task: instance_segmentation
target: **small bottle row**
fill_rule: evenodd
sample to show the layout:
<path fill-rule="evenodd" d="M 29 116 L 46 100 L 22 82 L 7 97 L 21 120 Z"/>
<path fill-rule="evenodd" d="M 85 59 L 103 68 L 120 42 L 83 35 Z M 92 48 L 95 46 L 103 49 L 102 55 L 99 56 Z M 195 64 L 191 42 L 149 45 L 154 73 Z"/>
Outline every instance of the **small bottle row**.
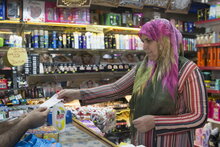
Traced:
<path fill-rule="evenodd" d="M 136 35 L 111 34 L 97 33 L 88 32 L 84 33 L 76 32 L 68 32 L 70 33 L 60 32 L 54 31 L 50 32 L 42 30 L 34 30 L 30 34 L 26 34 L 25 37 L 25 47 L 30 48 L 63 48 L 84 49 L 126 49 L 137 50 L 142 49 L 142 43 L 138 36 Z"/>
<path fill-rule="evenodd" d="M 42 74 L 62 74 L 73 73 L 90 72 L 100 72 L 117 71 L 126 71 L 130 70 L 133 66 L 134 65 L 124 64 L 115 64 L 97 65 L 76 65 L 72 63 L 45 63 L 44 62 L 42 71 L 39 72 Z"/>
<path fill-rule="evenodd" d="M 216 66 L 220 66 L 220 48 L 218 47 L 211 47 L 207 48 L 199 48 L 197 54 L 198 59 L 197 64 L 199 66 L 212 66 L 210 67 Z"/>

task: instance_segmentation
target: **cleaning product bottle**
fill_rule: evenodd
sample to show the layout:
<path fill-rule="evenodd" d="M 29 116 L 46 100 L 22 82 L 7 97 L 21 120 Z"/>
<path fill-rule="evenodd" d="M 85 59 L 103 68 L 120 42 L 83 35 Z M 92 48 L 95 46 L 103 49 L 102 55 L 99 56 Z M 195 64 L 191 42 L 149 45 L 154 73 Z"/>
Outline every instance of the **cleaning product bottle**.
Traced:
<path fill-rule="evenodd" d="M 63 103 L 59 103 L 57 104 L 53 107 L 52 114 L 52 125 L 60 131 L 64 131 L 66 126 L 66 111 L 64 107 Z"/>

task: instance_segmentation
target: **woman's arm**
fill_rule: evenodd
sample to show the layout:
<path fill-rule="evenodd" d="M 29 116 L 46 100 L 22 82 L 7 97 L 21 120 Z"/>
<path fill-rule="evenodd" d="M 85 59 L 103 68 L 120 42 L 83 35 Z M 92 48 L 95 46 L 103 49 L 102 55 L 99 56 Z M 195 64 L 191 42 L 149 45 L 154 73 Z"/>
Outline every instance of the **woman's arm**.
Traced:
<path fill-rule="evenodd" d="M 207 116 L 207 97 L 203 79 L 200 72 L 198 68 L 196 68 L 188 75 L 186 80 L 184 84 L 183 91 L 179 98 L 183 100 L 184 101 L 177 101 L 180 103 L 177 103 L 179 111 L 184 110 L 188 112 L 182 114 L 171 116 L 156 116 L 154 117 L 155 123 L 155 128 L 157 132 L 157 134 L 170 133 L 174 132 L 183 131 L 189 129 L 200 127 L 206 122 Z"/>
<path fill-rule="evenodd" d="M 82 105 L 86 105 L 100 102 L 109 101 L 122 97 L 128 94 L 131 94 L 132 92 L 134 82 L 136 67 L 136 65 L 133 69 L 121 78 L 115 82 L 113 83 L 97 87 L 88 89 L 81 89 L 80 91 L 81 99 L 80 97 L 81 103 Z"/>

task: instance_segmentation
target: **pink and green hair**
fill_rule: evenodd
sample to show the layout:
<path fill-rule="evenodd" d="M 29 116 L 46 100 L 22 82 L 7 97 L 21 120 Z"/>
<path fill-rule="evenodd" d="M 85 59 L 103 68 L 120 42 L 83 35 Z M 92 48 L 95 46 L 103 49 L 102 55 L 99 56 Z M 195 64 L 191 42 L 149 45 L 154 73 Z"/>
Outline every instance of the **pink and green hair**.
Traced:
<path fill-rule="evenodd" d="M 173 99 L 175 94 L 178 82 L 178 58 L 179 58 L 178 54 L 178 50 L 182 41 L 182 36 L 181 34 L 168 20 L 164 19 L 155 19 L 153 20 L 148 22 L 143 25 L 139 33 L 139 36 L 145 35 L 149 38 L 153 40 L 157 41 L 158 45 L 159 55 L 158 59 L 155 63 L 156 67 L 155 67 L 154 71 L 152 71 L 152 82 L 154 83 L 159 80 L 162 80 L 162 84 L 164 88 L 165 86 Z M 149 75 L 146 80 L 146 81 L 150 80 Z M 151 70 L 153 69 L 148 69 L 148 66 L 146 70 Z M 146 87 L 146 82 L 145 85 Z"/>

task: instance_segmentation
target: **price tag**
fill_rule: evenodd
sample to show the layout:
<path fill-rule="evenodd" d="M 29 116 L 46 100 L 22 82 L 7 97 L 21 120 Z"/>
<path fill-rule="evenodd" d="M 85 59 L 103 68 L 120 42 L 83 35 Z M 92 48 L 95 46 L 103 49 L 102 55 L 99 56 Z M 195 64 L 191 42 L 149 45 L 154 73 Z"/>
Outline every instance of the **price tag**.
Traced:
<path fill-rule="evenodd" d="M 103 27 L 99 27 L 91 25 L 87 25 L 89 26 L 86 26 L 86 31 L 91 32 L 103 33 Z"/>
<path fill-rule="evenodd" d="M 20 66 L 26 63 L 27 59 L 27 52 L 25 48 L 21 48 L 13 47 L 11 49 L 10 47 L 7 53 L 7 59 L 9 64 L 13 66 Z"/>

